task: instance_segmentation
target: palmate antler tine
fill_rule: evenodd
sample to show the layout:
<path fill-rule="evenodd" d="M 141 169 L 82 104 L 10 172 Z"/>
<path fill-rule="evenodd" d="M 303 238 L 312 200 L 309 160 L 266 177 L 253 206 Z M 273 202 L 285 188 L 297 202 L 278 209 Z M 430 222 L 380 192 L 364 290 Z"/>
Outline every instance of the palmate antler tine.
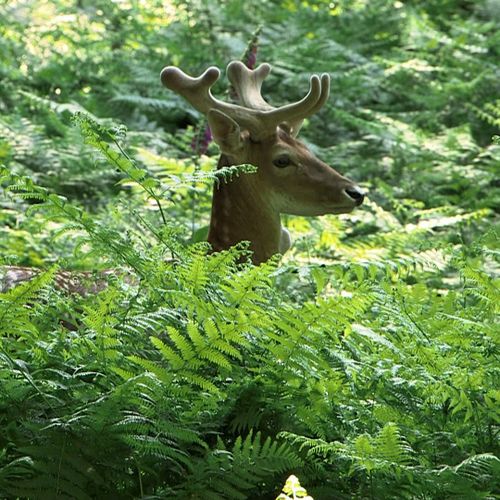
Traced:
<path fill-rule="evenodd" d="M 317 75 L 312 75 L 310 79 L 310 88 L 308 93 L 302 100 L 274 109 L 271 111 L 264 112 L 264 118 L 267 127 L 275 127 L 282 123 L 293 124 L 300 122 L 312 113 L 323 100 L 322 81 Z"/>
<path fill-rule="evenodd" d="M 330 75 L 324 72 L 321 76 L 321 95 L 316 104 L 310 111 L 309 116 L 318 112 L 324 105 L 328 99 L 330 94 Z"/>
<path fill-rule="evenodd" d="M 294 137 L 298 133 L 304 119 L 319 111 L 329 97 L 330 79 L 328 74 L 323 74 L 320 78 L 314 74 L 311 80 L 309 93 L 301 101 L 278 108 L 274 108 L 265 101 L 261 94 L 262 83 L 269 73 L 271 68 L 269 64 L 262 64 L 255 70 L 251 70 L 239 61 L 232 61 L 227 68 L 227 75 L 237 93 L 242 105 L 248 108 L 264 111 L 264 128 L 273 132 L 280 123 L 286 123 Z"/>
<path fill-rule="evenodd" d="M 204 114 L 207 115 L 210 110 L 214 109 L 227 115 L 233 119 L 243 128 L 249 130 L 252 135 L 257 137 L 261 132 L 262 128 L 261 121 L 259 117 L 260 111 L 225 102 L 215 98 L 211 92 L 211 88 L 219 78 L 220 72 L 218 68 L 214 67 L 210 67 L 200 76 L 196 78 L 191 77 L 176 67 L 170 66 L 163 69 L 161 73 L 161 80 L 164 86 L 184 97 L 195 109 Z"/>
<path fill-rule="evenodd" d="M 210 67 L 200 76 L 196 78 L 190 77 L 178 68 L 169 65 L 162 70 L 160 78 L 164 86 L 181 95 L 198 111 L 205 114 L 212 108 L 217 107 L 217 101 L 211 94 L 210 90 L 220 76 L 220 72 L 218 68 L 214 67 Z"/>
<path fill-rule="evenodd" d="M 227 68 L 227 75 L 239 98 L 241 104 L 246 107 L 253 109 L 267 110 L 273 109 L 263 98 L 261 94 L 262 83 L 268 75 L 271 69 L 270 65 L 266 63 L 260 65 L 254 70 L 249 69 L 241 61 L 232 61 Z"/>
<path fill-rule="evenodd" d="M 312 108 L 308 111 L 306 115 L 296 120 L 288 120 L 287 123 L 290 128 L 292 136 L 296 136 L 300 130 L 304 119 L 309 117 L 318 112 L 324 105 L 328 99 L 330 94 L 330 76 L 324 72 L 321 76 L 320 85 L 321 89 L 320 95 L 317 101 Z"/>

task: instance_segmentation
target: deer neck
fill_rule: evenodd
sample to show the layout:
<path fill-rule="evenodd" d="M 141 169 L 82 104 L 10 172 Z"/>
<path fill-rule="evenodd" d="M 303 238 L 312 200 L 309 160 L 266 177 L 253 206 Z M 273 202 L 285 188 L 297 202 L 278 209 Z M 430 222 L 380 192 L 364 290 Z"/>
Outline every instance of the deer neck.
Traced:
<path fill-rule="evenodd" d="M 275 208 L 264 190 L 260 189 L 257 180 L 257 174 L 242 174 L 227 182 L 222 181 L 214 185 L 210 226 L 208 240 L 212 247 L 216 251 L 227 249 L 239 242 L 246 240 L 250 242 L 250 249 L 253 253 L 252 260 L 257 264 L 268 260 L 272 255 L 286 251 L 289 246 L 289 235 L 281 226 L 279 211 Z M 219 158 L 218 168 L 234 165 L 229 157 L 223 155 Z"/>

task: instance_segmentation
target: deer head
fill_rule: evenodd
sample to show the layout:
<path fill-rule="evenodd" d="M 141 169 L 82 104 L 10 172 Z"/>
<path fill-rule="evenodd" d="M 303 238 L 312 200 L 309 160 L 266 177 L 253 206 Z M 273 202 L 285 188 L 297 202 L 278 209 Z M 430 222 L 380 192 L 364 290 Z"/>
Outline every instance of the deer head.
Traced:
<path fill-rule="evenodd" d="M 195 79 L 175 67 L 165 67 L 161 74 L 161 81 L 165 86 L 184 97 L 195 109 L 206 115 L 212 134 L 222 153 L 218 167 L 251 163 L 258 168 L 255 174 L 243 174 L 231 182 L 214 187 L 211 219 L 208 239 L 215 251 L 225 249 L 243 240 L 249 240 L 255 263 L 263 262 L 276 253 L 283 253 L 290 247 L 290 238 L 287 231 L 281 227 L 280 213 L 311 216 L 329 214 L 348 213 L 363 202 L 364 194 L 359 187 L 314 156 L 303 143 L 296 138 L 304 119 L 319 111 L 328 99 L 330 83 L 329 75 L 311 76 L 309 92 L 302 100 L 277 108 L 270 106 L 261 96 L 261 87 L 271 68 L 268 64 L 261 64 L 256 70 L 250 70 L 242 62 L 234 61 L 227 66 L 227 75 L 238 96 L 239 104 L 228 103 L 215 98 L 210 90 L 221 74 L 214 66 Z"/>

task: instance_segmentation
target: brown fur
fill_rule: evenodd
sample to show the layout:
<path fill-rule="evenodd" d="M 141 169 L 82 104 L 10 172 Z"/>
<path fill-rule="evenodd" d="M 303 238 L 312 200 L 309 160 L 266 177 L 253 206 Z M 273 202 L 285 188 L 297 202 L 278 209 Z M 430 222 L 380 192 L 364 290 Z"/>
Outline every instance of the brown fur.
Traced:
<path fill-rule="evenodd" d="M 261 263 L 280 251 L 281 232 L 280 213 L 303 215 L 318 215 L 350 212 L 358 203 L 346 196 L 343 189 L 355 186 L 352 182 L 315 157 L 304 144 L 294 138 L 279 127 L 276 134 L 258 142 L 252 142 L 248 134 L 242 134 L 238 145 L 232 155 L 223 154 L 219 161 L 219 167 L 247 163 L 257 166 L 259 171 L 253 174 L 243 174 L 229 182 L 214 187 L 210 228 L 208 240 L 216 251 L 226 249 L 243 240 L 250 240 L 250 248 L 253 252 L 253 262 Z M 293 164 L 284 168 L 278 168 L 273 163 L 273 159 L 280 154 L 287 154 L 293 159 Z"/>

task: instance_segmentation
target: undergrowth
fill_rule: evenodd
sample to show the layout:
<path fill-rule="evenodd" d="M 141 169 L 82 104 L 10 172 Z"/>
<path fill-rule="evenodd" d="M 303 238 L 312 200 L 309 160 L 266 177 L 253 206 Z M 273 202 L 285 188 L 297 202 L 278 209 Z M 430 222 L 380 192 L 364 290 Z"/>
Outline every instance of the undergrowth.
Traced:
<path fill-rule="evenodd" d="M 131 498 L 242 498 L 271 496 L 290 471 L 304 478 L 311 495 L 323 498 L 355 495 L 361 498 L 487 498 L 494 492 L 500 469 L 496 436 L 499 406 L 496 315 L 498 286 L 475 256 L 495 257 L 492 231 L 476 241 L 472 250 L 457 245 L 446 251 L 446 269 L 460 277 L 456 286 L 438 290 L 428 285 L 439 270 L 433 263 L 410 259 L 313 265 L 305 268 L 315 289 L 296 296 L 287 292 L 296 280 L 292 268 L 278 264 L 277 258 L 257 267 L 245 262 L 245 246 L 210 255 L 205 243 L 186 246 L 167 220 L 155 229 L 145 224 L 122 233 L 64 199 L 3 168 L 0 180 L 10 197 L 33 200 L 29 209 L 58 227 L 57 238 L 72 235 L 77 253 L 97 254 L 104 264 L 123 271 L 97 297 L 68 296 L 55 287 L 56 266 L 0 296 L 2 423 L 3 428 L 0 488 L 7 496 L 35 498 Z M 85 138 L 151 200 L 161 203 L 155 192 L 174 188 L 152 178 L 124 153 L 113 131 L 80 114 L 76 119 Z"/>

